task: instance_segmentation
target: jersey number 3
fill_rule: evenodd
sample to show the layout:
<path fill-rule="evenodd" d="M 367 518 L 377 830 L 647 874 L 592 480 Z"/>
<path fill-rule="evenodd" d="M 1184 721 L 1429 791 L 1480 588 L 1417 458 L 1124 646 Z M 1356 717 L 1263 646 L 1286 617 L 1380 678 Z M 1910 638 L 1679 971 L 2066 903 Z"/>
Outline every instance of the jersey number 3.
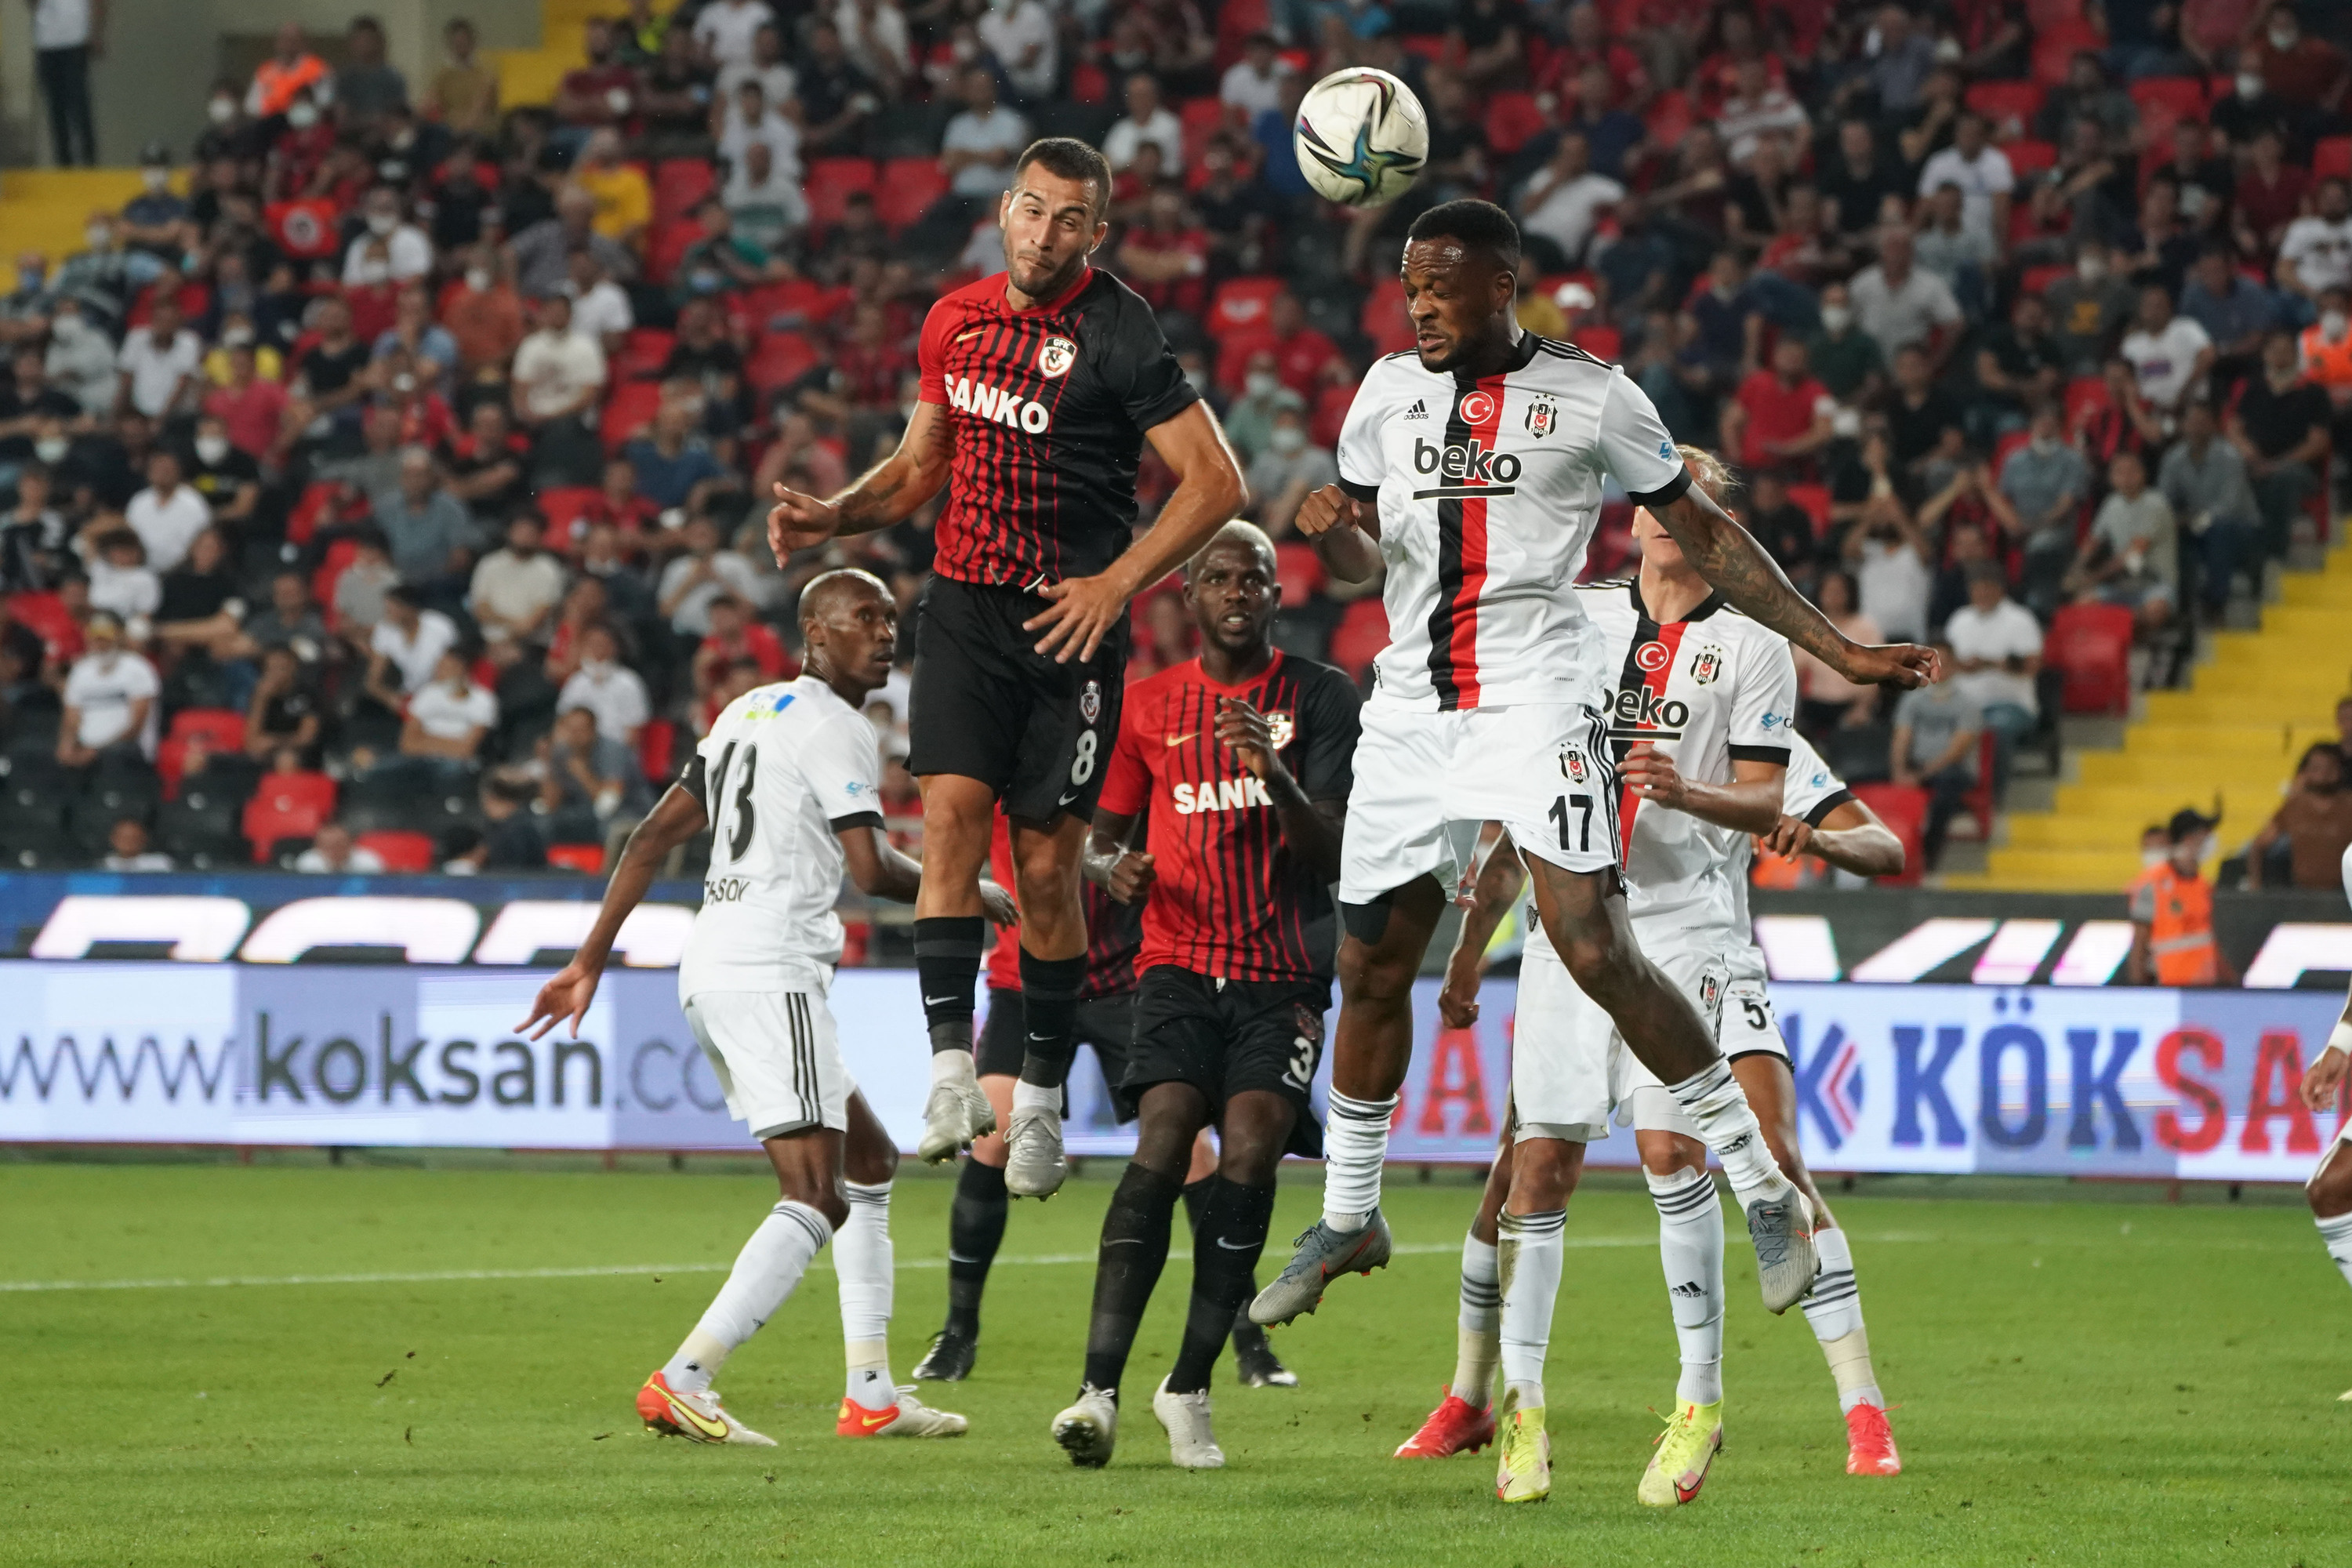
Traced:
<path fill-rule="evenodd" d="M 755 828 L 755 816 L 752 796 L 756 775 L 756 747 L 748 744 L 742 747 L 743 770 L 733 803 L 731 832 L 721 835 L 720 824 L 726 787 L 738 746 L 731 742 L 723 753 L 718 769 L 711 781 L 706 809 L 711 822 L 714 844 L 725 843 L 729 862 L 740 861 L 751 844 Z"/>
<path fill-rule="evenodd" d="M 1584 794 L 1558 796 L 1548 814 L 1556 826 L 1559 847 L 1564 853 L 1571 848 L 1569 816 L 1571 806 L 1580 815 L 1577 843 L 1572 847 L 1579 853 L 1590 851 L 1590 830 L 1594 803 L 1592 795 Z"/>

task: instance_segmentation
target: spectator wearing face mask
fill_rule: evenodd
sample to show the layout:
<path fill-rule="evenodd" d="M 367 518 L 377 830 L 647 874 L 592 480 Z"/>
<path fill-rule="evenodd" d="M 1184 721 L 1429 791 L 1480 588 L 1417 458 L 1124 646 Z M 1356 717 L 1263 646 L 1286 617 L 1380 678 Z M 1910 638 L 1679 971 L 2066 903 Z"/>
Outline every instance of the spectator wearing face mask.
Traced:
<path fill-rule="evenodd" d="M 1285 385 L 1279 374 L 1277 358 L 1272 351 L 1262 349 L 1253 353 L 1247 362 L 1241 395 L 1230 404 L 1223 420 L 1228 437 L 1247 464 L 1269 447 L 1275 419 L 1284 412 L 1295 412 L 1303 417 L 1307 407 L 1302 395 Z"/>
<path fill-rule="evenodd" d="M 147 659 L 125 647 L 122 624 L 110 613 L 93 613 L 84 629 L 86 651 L 72 666 L 62 694 L 63 716 L 57 749 L 58 762 L 68 768 L 86 768 L 116 747 L 145 758 L 152 755 L 160 681 Z"/>
<path fill-rule="evenodd" d="M 422 278 L 431 271 L 433 263 L 432 245 L 422 229 L 403 220 L 399 193 L 389 185 L 379 185 L 369 192 L 363 205 L 364 236 L 384 242 L 385 250 L 381 276 L 367 263 L 365 238 L 355 242 L 346 254 L 342 276 L 345 286 Z"/>
<path fill-rule="evenodd" d="M 190 401 L 201 378 L 203 349 L 195 333 L 184 328 L 176 300 L 165 297 L 155 301 L 147 325 L 126 335 L 117 362 L 121 375 L 118 412 L 132 408 L 150 418 L 165 418 Z"/>
<path fill-rule="evenodd" d="M 1845 284 L 1833 282 L 1821 291 L 1820 331 L 1806 338 L 1807 362 L 1814 375 L 1841 404 L 1853 405 L 1870 397 L 1884 381 L 1887 365 L 1875 340 L 1859 327 Z"/>
<path fill-rule="evenodd" d="M 645 685 L 635 673 L 619 662 L 619 639 L 609 626 L 594 626 L 581 637 L 581 664 L 562 688 L 557 705 L 559 715 L 576 708 L 587 708 L 595 717 L 598 734 L 634 748 L 640 730 L 651 714 Z"/>
<path fill-rule="evenodd" d="M 2128 280 L 2112 272 L 2108 247 L 2095 239 L 2084 239 L 2078 246 L 2074 276 L 2058 279 L 2043 295 L 2052 323 L 2052 337 L 2063 355 L 2071 375 L 2097 374 L 2136 309 L 2137 294 Z"/>
<path fill-rule="evenodd" d="M 150 142 L 141 155 L 142 193 L 126 204 L 121 215 L 121 235 L 126 243 L 174 261 L 186 248 L 181 226 L 190 217 L 189 203 L 171 189 L 172 164 L 168 148 L 162 142 Z"/>
<path fill-rule="evenodd" d="M 1315 490 L 1338 482 L 1339 472 L 1333 453 L 1310 443 L 1303 412 L 1286 408 L 1275 414 L 1265 449 L 1245 470 L 1249 502 L 1255 520 L 1274 538 L 1287 535 L 1299 504 Z"/>

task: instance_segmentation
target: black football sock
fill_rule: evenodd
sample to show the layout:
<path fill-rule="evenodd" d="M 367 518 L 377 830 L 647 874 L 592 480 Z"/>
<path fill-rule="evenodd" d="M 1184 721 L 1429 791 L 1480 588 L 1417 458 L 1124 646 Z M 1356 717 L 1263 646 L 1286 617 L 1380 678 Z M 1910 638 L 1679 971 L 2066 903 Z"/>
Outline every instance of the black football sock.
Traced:
<path fill-rule="evenodd" d="M 1023 1083 L 1047 1089 L 1060 1089 L 1066 1081 L 1075 1052 L 1074 1037 L 1079 991 L 1086 973 L 1086 955 L 1056 960 L 1041 959 L 1024 949 L 1019 955 L 1025 1020 L 1024 1058 L 1019 1077 Z"/>
<path fill-rule="evenodd" d="M 1249 1319 L 1248 1312 L 1249 1300 L 1256 1294 L 1254 1269 L 1247 1281 L 1244 1295 L 1234 1316 L 1233 1340 L 1237 1351 L 1245 1345 L 1259 1346 L 1267 1343 L 1265 1331 Z M 1194 1234 L 1197 1249 L 1199 1229 L 1208 1195 L 1218 1178 L 1213 1172 L 1211 1176 L 1189 1183 L 1181 1190 L 1188 1218 L 1188 1225 Z"/>
<path fill-rule="evenodd" d="M 973 1159 L 963 1161 L 951 1206 L 948 1262 L 949 1272 L 947 1331 L 975 1337 L 979 1330 L 979 1310 L 988 1275 L 1004 1232 L 1009 1204 L 1003 1171 Z"/>
<path fill-rule="evenodd" d="M 1237 1310 L 1251 1298 L 1255 1266 L 1265 1245 L 1275 1198 L 1274 1186 L 1247 1187 L 1217 1176 L 1204 1203 L 1194 1237 L 1193 1279 L 1187 1321 L 1181 1347 L 1166 1385 L 1171 1393 L 1189 1393 L 1206 1389 L 1214 1362 L 1234 1328 Z"/>
<path fill-rule="evenodd" d="M 914 944 L 919 981 L 933 1052 L 955 1049 L 971 1051 L 976 984 L 988 936 L 987 921 L 982 916 L 918 918 L 914 922 Z"/>
<path fill-rule="evenodd" d="M 1176 1181 L 1130 1163 L 1114 1194 L 1103 1222 L 1083 1379 L 1100 1390 L 1117 1389 L 1142 1317 L 1168 1256 L 1172 1215 L 1181 1189 Z"/>
<path fill-rule="evenodd" d="M 1187 1215 L 1188 1227 L 1194 1235 L 1196 1239 L 1208 1198 L 1217 1178 L 1214 1172 L 1209 1176 L 1187 1183 L 1181 1187 L 1181 1197 Z"/>

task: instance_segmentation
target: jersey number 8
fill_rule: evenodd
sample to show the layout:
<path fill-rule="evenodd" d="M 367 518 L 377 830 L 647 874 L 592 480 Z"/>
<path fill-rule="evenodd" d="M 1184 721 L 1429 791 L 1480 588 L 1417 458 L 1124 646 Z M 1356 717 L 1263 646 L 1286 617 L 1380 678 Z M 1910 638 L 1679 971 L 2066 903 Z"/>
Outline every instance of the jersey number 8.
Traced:
<path fill-rule="evenodd" d="M 1097 732 L 1090 729 L 1082 732 L 1078 740 L 1074 761 L 1068 779 L 1074 786 L 1086 784 L 1095 770 L 1098 742 Z"/>

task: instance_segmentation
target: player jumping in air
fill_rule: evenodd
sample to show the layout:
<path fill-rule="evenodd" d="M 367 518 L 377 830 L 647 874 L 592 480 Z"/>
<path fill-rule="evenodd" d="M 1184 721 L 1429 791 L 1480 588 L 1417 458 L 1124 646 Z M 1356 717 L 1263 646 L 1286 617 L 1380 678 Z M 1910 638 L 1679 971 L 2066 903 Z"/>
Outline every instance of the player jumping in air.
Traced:
<path fill-rule="evenodd" d="M 1218 1166 L 1193 1228 L 1193 1282 L 1181 1346 L 1151 1402 L 1179 1468 L 1222 1468 L 1208 1394 L 1211 1368 L 1246 1302 L 1273 1210 L 1276 1168 L 1286 1152 L 1312 1157 L 1322 1148 L 1308 1094 L 1320 1056 L 1336 932 L 1328 886 L 1338 873 L 1360 700 L 1339 671 L 1278 652 L 1270 638 L 1280 595 L 1272 544 L 1251 524 L 1225 527 L 1190 564 L 1186 595 L 1202 631 L 1202 655 L 1132 689 L 1093 825 L 1087 871 L 1118 898 L 1145 903 L 1134 1041 L 1118 1093 L 1141 1114 L 1137 1147 L 1104 1218 L 1081 1391 L 1053 1423 L 1053 1435 L 1079 1467 L 1104 1466 L 1113 1454 L 1122 1373 L 1169 1248 L 1172 1215 L 1199 1131 L 1213 1124 L 1221 1142 Z M 1148 853 L 1129 848 L 1137 816 L 1149 809 Z"/>
<path fill-rule="evenodd" d="M 1024 152 L 1000 209 L 1007 270 L 945 296 L 931 308 L 919 339 L 920 401 L 896 453 L 838 495 L 823 500 L 778 487 L 768 531 L 778 560 L 837 537 L 890 527 L 948 489 L 918 633 L 908 765 L 922 787 L 927 872 L 917 902 L 914 947 L 934 1058 L 920 1157 L 944 1161 L 997 1125 L 973 1069 L 974 990 L 988 937 L 979 890 L 999 801 L 1013 822 L 1026 1039 L 1006 1131 L 1005 1188 L 1013 1196 L 1050 1196 L 1065 1176 L 1059 1110 L 1087 956 L 1078 865 L 1110 741 L 1118 730 L 1130 598 L 1192 555 L 1242 502 L 1243 475 L 1213 416 L 1185 379 L 1150 307 L 1088 259 L 1106 237 L 1111 173 L 1097 151 L 1068 138 L 1047 138 Z M 1149 531 L 1130 544 L 1139 450 L 1147 439 L 1180 481 Z"/>
<path fill-rule="evenodd" d="M 1802 1303 L 1835 1376 L 1850 1434 L 1849 1471 L 1889 1475 L 1900 1469 L 1868 1356 L 1849 1248 L 1805 1169 L 1798 1145 L 1788 1051 L 1775 1026 L 1744 892 L 1751 835 L 1803 836 L 1846 812 L 1854 825 L 1824 837 L 1821 848 L 1874 874 L 1900 870 L 1901 847 L 1787 727 L 1795 674 L 1783 641 L 1721 605 L 1646 513 L 1635 516 L 1643 554 L 1639 580 L 1583 590 L 1624 677 L 1612 703 L 1612 738 L 1626 780 L 1633 927 L 1644 950 L 1700 1008 L 1759 1115 L 1775 1158 L 1815 1207 L 1823 1269 Z M 1523 962 L 1514 1048 L 1514 1155 L 1488 1186 L 1511 1264 L 1499 1286 L 1493 1247 L 1475 1226 L 1465 1249 L 1465 1314 L 1497 1300 L 1500 1311 L 1465 1320 L 1458 1384 L 1400 1457 L 1444 1454 L 1494 1428 L 1485 1410 L 1498 1314 L 1506 1422 L 1498 1488 L 1507 1501 L 1540 1498 L 1549 1488 L 1540 1432 L 1541 1374 L 1559 1272 L 1556 1238 L 1590 1139 L 1605 1136 L 1612 1111 L 1629 1111 L 1661 1223 L 1661 1248 L 1683 1362 L 1675 1411 L 1636 1490 L 1641 1501 L 1667 1508 L 1696 1499 L 1721 1438 L 1724 1229 L 1705 1150 L 1674 1103 L 1616 1039 L 1610 1018 L 1579 991 L 1539 932 L 1530 932 Z M 1480 953 L 1522 881 L 1517 865 L 1501 852 L 1490 857 L 1450 963 L 1442 1005 L 1450 1023 L 1474 1019 Z M 1718 489 L 1720 468 L 1711 457 L 1685 448 L 1685 458 Z"/>
<path fill-rule="evenodd" d="M 1932 649 L 1855 645 L 1802 598 L 1749 535 L 1696 488 L 1647 396 L 1616 367 L 1520 329 L 1513 313 L 1518 232 L 1507 213 L 1486 202 L 1453 201 L 1430 209 L 1411 226 L 1402 271 L 1416 347 L 1375 363 L 1354 398 L 1338 452 L 1342 483 L 1314 493 L 1297 517 L 1335 577 L 1362 582 L 1386 564 L 1385 600 L 1394 639 L 1377 659 L 1375 691 L 1367 703 L 1341 879 L 1340 1013 L 1336 1031 L 1323 1215 L 1250 1312 L 1269 1326 L 1314 1309 L 1330 1278 L 1384 1266 L 1391 1242 L 1377 1206 L 1390 1122 L 1411 1055 L 1412 980 L 1478 824 L 1500 821 L 1528 867 L 1543 930 L 1584 993 L 1598 1003 L 1723 1163 L 1747 1214 L 1767 1307 L 1781 1311 L 1805 1293 L 1818 1269 L 1809 1205 L 1771 1159 L 1752 1112 L 1693 1002 L 1642 954 L 1626 919 L 1615 766 L 1609 757 L 1601 638 L 1572 591 L 1609 476 L 1656 518 L 1724 600 L 1857 681 L 1923 685 L 1938 672 Z"/>
<path fill-rule="evenodd" d="M 2352 1284 L 2352 1118 L 2345 1121 L 2306 1185 L 2306 1197 L 2330 1257 L 2348 1282 Z M 2335 1109 L 2352 1060 L 2352 995 L 2347 1002 L 2321 1054 L 2302 1079 L 2302 1092 L 2307 1108 L 2318 1112 Z M 2347 848 L 2342 868 L 2347 898 L 2352 900 L 2352 848 Z M 2352 1389 L 2338 1396 L 2343 1402 L 2352 1402 Z"/>
<path fill-rule="evenodd" d="M 714 836 L 703 898 L 679 970 L 679 1002 L 735 1117 L 746 1122 L 773 1163 L 782 1198 L 740 1251 L 728 1279 L 676 1353 L 639 1390 L 636 1408 L 649 1428 L 701 1442 L 772 1445 L 722 1408 L 710 1383 L 730 1354 L 782 1307 L 821 1247 L 834 1247 L 849 1372 L 835 1428 L 844 1436 L 953 1436 L 967 1430 L 963 1415 L 929 1409 L 892 1383 L 887 1351 L 895 1273 L 887 1213 L 897 1148 L 846 1073 L 825 999 L 844 935 L 834 908 L 845 872 L 867 895 L 906 902 L 916 898 L 921 868 L 886 841 L 879 805 L 879 744 L 861 706 L 889 675 L 896 641 L 896 605 L 884 584 L 865 572 L 834 571 L 811 581 L 799 602 L 808 660 L 800 679 L 759 688 L 729 704 L 676 782 L 630 837 L 591 931 L 572 963 L 542 986 L 520 1031 L 538 1037 L 567 1018 L 576 1037 L 616 939 L 669 853 L 709 826 Z M 991 883 L 982 889 L 992 919 L 1014 920 L 1010 898 Z"/>
<path fill-rule="evenodd" d="M 919 1381 L 960 1381 L 970 1374 L 977 1358 L 982 1299 L 1008 1221 L 1004 1141 L 994 1133 L 975 1141 L 960 1173 L 950 1216 L 947 1319 L 912 1374 Z M 1133 1108 L 1118 1102 L 1115 1089 L 1124 1078 L 1133 1031 L 1137 954 L 1142 941 L 1140 903 L 1121 903 L 1091 879 L 1082 888 L 1089 942 L 1073 1040 L 1094 1049 L 1120 1121 L 1133 1121 Z M 987 963 L 989 1005 L 975 1050 L 979 1084 L 1003 1124 L 1024 1056 L 1018 928 L 1001 928 Z M 1241 1315 L 1234 1325 L 1233 1341 L 1239 1378 L 1255 1386 L 1293 1386 L 1298 1381 L 1274 1354 L 1264 1330 Z M 1196 1143 L 1183 1194 L 1188 1215 L 1196 1224 L 1217 1169 L 1216 1150 L 1204 1132 Z M 1009 834 L 1001 816 L 990 855 L 992 870 L 1000 886 L 1013 879 Z"/>

